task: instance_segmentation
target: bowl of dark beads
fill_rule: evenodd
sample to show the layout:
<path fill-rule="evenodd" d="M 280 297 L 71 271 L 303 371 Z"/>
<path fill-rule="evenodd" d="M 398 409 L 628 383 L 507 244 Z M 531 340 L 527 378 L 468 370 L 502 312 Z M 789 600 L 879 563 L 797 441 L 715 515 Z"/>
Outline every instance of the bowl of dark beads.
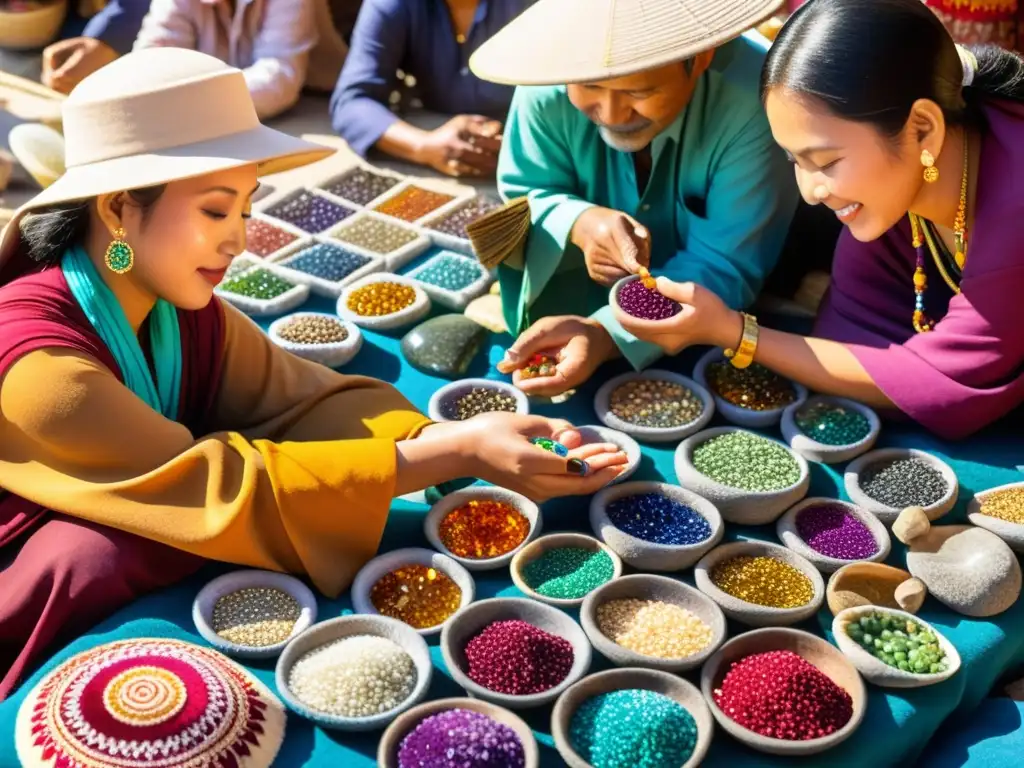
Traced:
<path fill-rule="evenodd" d="M 604 383 L 595 394 L 594 408 L 600 420 L 607 426 L 629 435 L 642 442 L 675 442 L 703 428 L 711 419 L 715 410 L 713 398 L 705 389 L 689 378 L 671 371 L 656 369 L 649 369 L 641 372 L 621 374 Z"/>
<path fill-rule="evenodd" d="M 282 221 L 310 234 L 318 234 L 330 229 L 355 213 L 355 209 L 334 202 L 323 196 L 311 191 L 300 189 L 294 191 L 264 210 L 264 214 Z"/>
<path fill-rule="evenodd" d="M 809 460 L 829 464 L 846 462 L 870 450 L 874 445 L 879 435 L 881 426 L 880 419 L 872 409 L 858 402 L 844 398 L 814 395 L 802 403 L 792 403 L 782 414 L 781 429 L 784 438 L 795 451 Z"/>
<path fill-rule="evenodd" d="M 459 240 L 469 241 L 466 227 L 473 222 L 501 206 L 501 202 L 486 195 L 478 195 L 465 202 L 458 205 L 453 209 L 424 223 L 425 227 L 433 232 Z"/>
<path fill-rule="evenodd" d="M 358 327 L 335 316 L 323 313 L 301 312 L 285 316 L 274 321 L 268 329 L 268 335 L 275 344 L 300 357 L 332 367 L 338 367 L 347 363 L 359 352 L 363 343 L 363 335 Z"/>
<path fill-rule="evenodd" d="M 709 390 L 715 399 L 716 408 L 726 420 L 736 425 L 754 429 L 763 429 L 779 424 L 785 410 L 795 404 L 801 404 L 808 396 L 806 388 L 775 373 L 757 363 L 753 363 L 742 369 L 734 366 L 726 359 L 722 350 L 714 347 L 701 357 L 694 369 L 694 379 Z"/>
<path fill-rule="evenodd" d="M 428 406 L 428 414 L 433 421 L 462 421 L 486 413 L 496 412 L 517 413 L 523 416 L 529 412 L 528 401 L 524 393 L 512 385 L 503 381 L 488 379 L 465 379 L 450 383 L 440 388 L 431 396 Z"/>
<path fill-rule="evenodd" d="M 905 508 L 914 506 L 923 508 L 930 521 L 946 515 L 955 506 L 959 492 L 959 483 L 956 475 L 950 466 L 932 454 L 916 449 L 891 448 L 872 451 L 851 462 L 846 469 L 844 477 L 845 489 L 852 502 L 875 515 L 884 523 L 891 525 Z"/>
<path fill-rule="evenodd" d="M 517 598 L 495 598 L 477 602 L 459 611 L 443 628 L 440 646 L 445 664 L 454 681 L 473 697 L 512 709 L 524 709 L 542 706 L 551 702 L 589 670 L 592 654 L 591 645 L 581 627 L 562 610 L 533 600 Z"/>
<path fill-rule="evenodd" d="M 695 563 L 723 537 L 724 526 L 717 508 L 708 500 L 679 486 L 659 482 L 633 481 L 605 488 L 592 498 L 589 511 L 591 527 L 597 537 L 608 545 L 628 564 L 638 569 L 652 571 L 678 571 Z"/>
<path fill-rule="evenodd" d="M 389 191 L 402 181 L 399 177 L 374 171 L 366 168 L 356 167 L 332 177 L 317 187 L 331 195 L 361 206 L 366 206 Z"/>
<path fill-rule="evenodd" d="M 602 585 L 619 577 L 622 572 L 622 561 L 613 550 L 592 537 L 577 533 L 554 533 L 538 538 L 518 552 L 512 560 L 510 570 L 513 582 L 518 589 L 530 598 L 563 608 L 580 605 L 591 592 Z"/>
<path fill-rule="evenodd" d="M 824 573 L 831 573 L 852 562 L 883 562 L 890 552 L 891 542 L 888 532 L 880 520 L 869 512 L 849 503 L 827 498 L 808 498 L 790 509 L 777 521 L 776 532 L 782 543 L 807 559 Z"/>
<path fill-rule="evenodd" d="M 669 319 L 682 311 L 682 305 L 658 292 L 655 288 L 648 287 L 643 279 L 637 276 L 629 276 L 620 280 L 611 289 L 610 304 L 633 321 L 656 322 Z"/>

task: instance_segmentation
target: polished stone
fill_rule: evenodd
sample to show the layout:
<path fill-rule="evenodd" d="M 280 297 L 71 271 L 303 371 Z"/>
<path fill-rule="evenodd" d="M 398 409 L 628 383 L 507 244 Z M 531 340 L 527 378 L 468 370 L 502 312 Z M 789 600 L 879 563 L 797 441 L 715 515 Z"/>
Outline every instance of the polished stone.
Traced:
<path fill-rule="evenodd" d="M 409 363 L 422 372 L 451 379 L 457 379 L 464 376 L 469 366 L 479 352 L 487 330 L 462 315 L 449 314 L 430 319 L 411 330 L 403 339 L 401 345 L 402 354 Z"/>

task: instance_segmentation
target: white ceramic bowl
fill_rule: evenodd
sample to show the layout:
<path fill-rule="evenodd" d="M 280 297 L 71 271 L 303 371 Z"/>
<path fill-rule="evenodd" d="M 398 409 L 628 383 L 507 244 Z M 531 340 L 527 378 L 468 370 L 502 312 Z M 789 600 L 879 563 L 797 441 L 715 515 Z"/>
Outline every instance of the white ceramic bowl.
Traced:
<path fill-rule="evenodd" d="M 527 583 L 523 573 L 524 567 L 550 550 L 564 548 L 577 548 L 587 550 L 591 552 L 604 551 L 612 562 L 613 574 L 606 584 L 619 578 L 622 572 L 622 562 L 618 555 L 605 544 L 585 534 L 570 532 L 549 534 L 539 538 L 520 551 L 512 560 L 510 570 L 512 580 L 516 587 L 528 597 L 543 603 L 563 608 L 577 607 L 584 602 L 586 595 L 579 598 L 558 598 L 545 596 L 534 589 Z"/>
<path fill-rule="evenodd" d="M 981 509 L 986 497 L 997 492 L 1015 489 L 1019 489 L 1024 493 L 1024 482 L 1017 482 L 993 488 L 977 493 L 968 505 L 967 511 L 970 522 L 995 534 L 1005 541 L 1013 550 L 1019 553 L 1024 553 L 1024 524 L 1015 523 L 981 513 Z"/>
<path fill-rule="evenodd" d="M 516 413 L 524 415 L 529 413 L 529 404 L 526 395 L 516 387 L 509 383 L 501 380 L 476 378 L 458 380 L 445 385 L 436 390 L 431 397 L 428 404 L 428 413 L 430 418 L 435 421 L 453 421 L 446 413 L 446 404 L 468 393 L 474 388 L 481 387 L 499 391 L 503 394 L 512 396 L 516 402 Z"/>
<path fill-rule="evenodd" d="M 817 497 L 805 499 L 790 509 L 777 521 L 776 532 L 783 544 L 808 560 L 824 573 L 832 573 L 842 567 L 853 562 L 883 562 L 889 553 L 892 545 L 888 531 L 878 518 L 853 504 L 834 499 Z M 843 560 L 823 554 L 814 549 L 800 536 L 797 526 L 797 519 L 803 510 L 820 505 L 825 505 L 843 508 L 870 531 L 878 548 L 877 552 L 870 557 L 857 560 Z"/>
<path fill-rule="evenodd" d="M 857 505 L 877 516 L 884 524 L 891 525 L 903 510 L 886 505 L 870 497 L 860 487 L 860 476 L 875 465 L 905 459 L 916 458 L 928 464 L 940 473 L 946 481 L 947 493 L 936 502 L 923 508 L 929 519 L 933 521 L 945 515 L 955 506 L 959 492 L 959 484 L 956 474 L 950 466 L 936 456 L 921 450 L 900 448 L 888 448 L 869 452 L 856 459 L 847 466 L 844 476 L 844 484 L 847 495 Z"/>
<path fill-rule="evenodd" d="M 781 423 L 782 436 L 796 452 L 811 461 L 829 464 L 835 464 L 848 461 L 870 450 L 874 445 L 880 433 L 881 423 L 879 417 L 871 408 L 855 401 L 844 398 L 818 395 L 812 395 L 802 403 L 795 403 L 784 410 Z M 796 423 L 797 414 L 801 409 L 823 402 L 861 413 L 869 422 L 869 433 L 859 441 L 845 445 L 832 445 L 820 442 L 801 430 Z"/>
<path fill-rule="evenodd" d="M 274 343 L 295 355 L 334 368 L 344 365 L 351 361 L 363 346 L 363 336 L 359 327 L 352 323 L 332 315 L 314 312 L 299 312 L 279 318 L 271 323 L 268 330 L 268 335 Z M 296 320 L 305 317 L 324 317 L 342 324 L 348 335 L 343 341 L 333 343 L 315 344 L 301 344 L 288 341 L 281 337 L 280 330 Z"/>
<path fill-rule="evenodd" d="M 649 369 L 644 371 L 627 373 L 612 378 L 599 388 L 595 397 L 594 407 L 600 421 L 609 427 L 629 435 L 642 442 L 656 443 L 677 441 L 703 428 L 710 420 L 714 413 L 714 401 L 707 390 L 688 377 L 670 371 L 657 369 Z M 690 390 L 701 400 L 703 407 L 702 413 L 689 423 L 673 428 L 656 428 L 639 426 L 620 419 L 611 412 L 611 396 L 618 387 L 632 380 L 663 380 L 680 385 Z"/>
<path fill-rule="evenodd" d="M 238 271 L 230 277 L 226 276 L 224 281 L 214 289 L 215 294 L 248 315 L 255 317 L 266 317 L 290 312 L 306 302 L 309 297 L 309 286 L 296 284 L 286 278 L 269 263 L 260 263 L 247 270 Z M 293 285 L 288 289 L 271 299 L 259 299 L 232 292 L 222 287 L 235 278 L 240 277 L 258 269 L 261 269 Z"/>
<path fill-rule="evenodd" d="M 340 317 L 364 328 L 380 331 L 393 330 L 411 325 L 419 321 L 429 313 L 431 306 L 430 299 L 418 282 L 401 275 L 379 273 L 381 274 L 368 274 L 346 286 L 339 297 L 337 304 L 337 312 Z M 377 283 L 396 283 L 412 288 L 416 296 L 412 304 L 396 312 L 390 314 L 377 316 L 363 316 L 348 308 L 348 300 L 356 290 Z"/>
<path fill-rule="evenodd" d="M 625 481 L 634 474 L 642 458 L 641 449 L 637 441 L 625 433 L 612 428 L 598 425 L 586 425 L 576 428 L 581 435 L 584 445 L 601 442 L 612 443 L 618 446 L 627 456 L 628 462 L 625 469 L 611 484 L 619 484 Z"/>
<path fill-rule="evenodd" d="M 455 312 L 462 312 L 473 299 L 485 294 L 494 280 L 493 275 L 484 268 L 474 256 L 469 256 L 450 250 L 443 250 L 429 258 L 422 264 L 407 274 L 410 278 L 417 280 L 433 301 Z M 422 279 L 423 275 L 436 263 L 440 263 L 444 257 L 465 260 L 471 268 L 474 267 L 479 270 L 479 275 L 470 284 L 459 290 L 451 290 Z"/>
<path fill-rule="evenodd" d="M 768 410 L 756 411 L 734 405 L 715 392 L 708 382 L 707 369 L 712 363 L 725 361 L 723 350 L 714 347 L 701 357 L 694 368 L 694 377 L 698 383 L 709 391 L 714 399 L 717 409 L 726 420 L 738 426 L 754 429 L 763 429 L 778 425 L 786 408 L 802 404 L 809 394 L 803 385 L 791 381 L 797 398 L 789 405 Z"/>

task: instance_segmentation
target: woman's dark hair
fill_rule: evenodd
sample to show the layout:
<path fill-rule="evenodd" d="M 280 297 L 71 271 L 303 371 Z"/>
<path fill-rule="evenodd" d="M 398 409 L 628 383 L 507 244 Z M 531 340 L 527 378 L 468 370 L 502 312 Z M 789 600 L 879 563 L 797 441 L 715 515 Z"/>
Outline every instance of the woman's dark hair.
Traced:
<path fill-rule="evenodd" d="M 761 76 L 761 96 L 763 101 L 771 88 L 780 87 L 820 100 L 833 114 L 848 120 L 873 124 L 882 134 L 893 138 L 903 130 L 915 100 L 928 98 L 940 106 L 949 124 L 964 124 L 977 100 L 996 97 L 1024 103 L 1024 58 L 995 46 L 965 46 L 976 55 L 978 65 L 970 87 L 963 87 L 963 64 L 950 35 L 937 15 L 920 0 L 812 0 L 793 13 L 770 48 Z"/>
<path fill-rule="evenodd" d="M 34 261 L 47 265 L 56 263 L 68 248 L 81 242 L 85 237 L 89 225 L 91 200 L 86 200 L 56 206 L 26 215 L 20 224 L 21 247 Z M 142 209 L 143 220 L 147 219 L 152 207 L 163 193 L 167 185 L 159 185 L 131 190 L 127 192 L 132 201 Z"/>

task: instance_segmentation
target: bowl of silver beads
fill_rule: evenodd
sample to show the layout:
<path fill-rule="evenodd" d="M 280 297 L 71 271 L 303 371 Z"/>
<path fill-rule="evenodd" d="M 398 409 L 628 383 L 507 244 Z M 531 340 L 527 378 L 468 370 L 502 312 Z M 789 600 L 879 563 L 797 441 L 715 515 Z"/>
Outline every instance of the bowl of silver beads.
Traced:
<path fill-rule="evenodd" d="M 627 373 L 613 378 L 600 387 L 595 397 L 595 410 L 602 423 L 613 429 L 631 436 L 640 441 L 653 443 L 677 441 L 701 429 L 710 421 L 715 409 L 714 402 L 707 390 L 689 378 L 667 370 L 650 369 L 639 373 Z"/>
<path fill-rule="evenodd" d="M 440 388 L 431 396 L 428 406 L 429 417 L 435 421 L 462 421 L 484 413 L 495 412 L 517 413 L 523 416 L 530 411 L 526 395 L 520 390 L 507 382 L 491 379 L 471 378 L 453 382 Z"/>
<path fill-rule="evenodd" d="M 891 525 L 905 508 L 914 506 L 923 508 L 929 520 L 935 520 L 946 514 L 955 506 L 959 491 L 958 479 L 953 469 L 938 457 L 923 451 L 914 449 L 890 448 L 872 451 L 854 460 L 847 466 L 844 476 L 845 490 L 853 503 L 877 516 L 882 522 Z"/>
<path fill-rule="evenodd" d="M 299 312 L 277 319 L 269 326 L 268 335 L 275 344 L 298 356 L 333 368 L 346 364 L 359 352 L 363 343 L 363 336 L 359 327 L 336 316 L 313 312 Z"/>

